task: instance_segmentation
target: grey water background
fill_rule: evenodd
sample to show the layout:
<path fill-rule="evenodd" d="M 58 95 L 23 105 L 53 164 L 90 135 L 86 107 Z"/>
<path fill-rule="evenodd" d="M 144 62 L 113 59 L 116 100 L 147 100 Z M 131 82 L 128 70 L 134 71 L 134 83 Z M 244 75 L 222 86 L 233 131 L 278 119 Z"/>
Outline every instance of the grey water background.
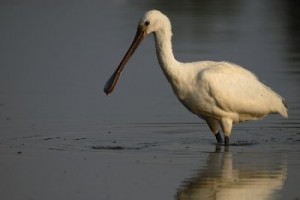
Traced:
<path fill-rule="evenodd" d="M 300 45 L 299 3 L 295 1 L 258 1 L 181 1 L 87 1 L 0 1 L 0 178 L 0 199 L 137 199 L 234 199 L 234 191 L 244 191 L 242 197 L 254 198 L 256 194 L 263 199 L 299 199 L 300 111 L 299 99 Z M 107 97 L 103 92 L 104 84 L 120 61 L 133 38 L 138 20 L 145 11 L 155 8 L 169 16 L 173 26 L 173 47 L 176 58 L 181 61 L 214 60 L 225 60 L 239 64 L 255 73 L 262 81 L 286 98 L 289 109 L 289 120 L 276 116 L 271 116 L 261 121 L 240 124 L 234 128 L 231 140 L 235 145 L 228 149 L 215 150 L 214 139 L 204 122 L 184 109 L 175 97 L 157 62 L 152 34 L 146 38 L 128 64 L 114 93 Z"/>

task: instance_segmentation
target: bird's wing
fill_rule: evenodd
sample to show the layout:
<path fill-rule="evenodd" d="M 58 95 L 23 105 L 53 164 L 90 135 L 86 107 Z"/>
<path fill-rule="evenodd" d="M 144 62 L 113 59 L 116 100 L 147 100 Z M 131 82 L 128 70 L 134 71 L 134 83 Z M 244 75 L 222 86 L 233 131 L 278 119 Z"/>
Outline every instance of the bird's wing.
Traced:
<path fill-rule="evenodd" d="M 222 64 L 206 69 L 201 72 L 201 77 L 202 83 L 205 82 L 208 86 L 209 90 L 208 92 L 215 101 L 217 106 L 223 110 L 229 112 L 234 112 L 239 114 L 250 115 L 254 117 L 260 117 L 265 115 L 271 112 L 278 112 L 275 107 L 278 106 L 282 107 L 282 98 L 268 87 L 259 81 L 255 75 L 249 71 L 245 69 L 235 65 L 228 63 L 222 63 Z"/>

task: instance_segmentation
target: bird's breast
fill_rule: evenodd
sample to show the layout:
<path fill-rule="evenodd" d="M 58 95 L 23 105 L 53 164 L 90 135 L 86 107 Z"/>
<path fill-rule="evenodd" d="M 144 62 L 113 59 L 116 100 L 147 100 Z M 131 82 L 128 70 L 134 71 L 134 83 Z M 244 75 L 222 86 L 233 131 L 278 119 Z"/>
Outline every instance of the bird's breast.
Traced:
<path fill-rule="evenodd" d="M 209 115 L 209 113 L 212 113 L 215 106 L 214 104 L 215 104 L 214 100 L 208 94 L 206 89 L 201 86 L 193 86 L 195 87 L 190 86 L 187 86 L 183 87 L 178 87 L 174 89 L 174 92 L 181 103 L 191 112 L 201 117 Z"/>

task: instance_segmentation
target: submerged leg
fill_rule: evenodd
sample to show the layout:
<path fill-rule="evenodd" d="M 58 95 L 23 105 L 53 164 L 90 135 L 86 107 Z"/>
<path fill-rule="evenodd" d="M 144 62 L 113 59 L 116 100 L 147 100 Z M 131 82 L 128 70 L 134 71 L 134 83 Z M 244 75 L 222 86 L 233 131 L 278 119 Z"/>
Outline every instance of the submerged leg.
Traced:
<path fill-rule="evenodd" d="M 220 132 L 216 133 L 218 134 L 215 134 L 216 139 L 218 144 L 222 144 L 223 142 Z"/>
<path fill-rule="evenodd" d="M 229 146 L 229 136 L 225 136 L 225 146 Z"/>

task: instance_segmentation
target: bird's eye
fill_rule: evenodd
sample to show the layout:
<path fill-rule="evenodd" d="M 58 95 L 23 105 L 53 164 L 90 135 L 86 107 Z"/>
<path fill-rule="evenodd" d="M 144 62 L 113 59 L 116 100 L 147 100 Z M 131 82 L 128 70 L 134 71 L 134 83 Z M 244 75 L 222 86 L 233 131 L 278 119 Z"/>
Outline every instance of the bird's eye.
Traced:
<path fill-rule="evenodd" d="M 150 21 L 145 21 L 144 25 L 145 23 L 145 26 L 148 26 L 150 23 Z"/>

